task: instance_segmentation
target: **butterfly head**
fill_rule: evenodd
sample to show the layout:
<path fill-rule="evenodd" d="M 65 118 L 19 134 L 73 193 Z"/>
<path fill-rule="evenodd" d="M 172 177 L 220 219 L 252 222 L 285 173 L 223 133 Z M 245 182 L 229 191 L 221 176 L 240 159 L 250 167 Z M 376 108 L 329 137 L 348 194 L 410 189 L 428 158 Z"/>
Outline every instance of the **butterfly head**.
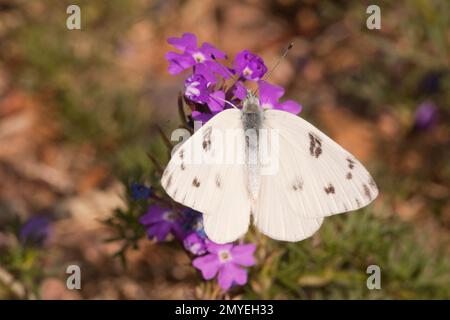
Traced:
<path fill-rule="evenodd" d="M 243 102 L 243 111 L 247 113 L 255 113 L 260 111 L 260 102 L 256 94 L 249 90 L 247 90 L 247 95 Z"/>

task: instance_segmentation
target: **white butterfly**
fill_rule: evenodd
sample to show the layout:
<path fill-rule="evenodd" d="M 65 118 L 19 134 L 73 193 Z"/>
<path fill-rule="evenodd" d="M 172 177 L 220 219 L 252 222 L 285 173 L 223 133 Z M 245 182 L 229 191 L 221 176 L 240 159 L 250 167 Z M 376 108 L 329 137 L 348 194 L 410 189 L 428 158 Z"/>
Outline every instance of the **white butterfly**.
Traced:
<path fill-rule="evenodd" d="M 174 153 L 163 174 L 161 182 L 166 192 L 176 201 L 203 213 L 205 231 L 209 239 L 217 243 L 225 243 L 235 241 L 247 232 L 251 215 L 254 224 L 261 232 L 274 239 L 288 241 L 300 241 L 313 235 L 322 224 L 324 217 L 358 209 L 367 205 L 377 197 L 378 189 L 370 174 L 357 159 L 319 130 L 303 119 L 285 111 L 269 109 L 263 110 L 257 97 L 249 91 L 243 103 L 243 109 L 227 109 L 216 115 L 202 127 Z M 269 153 L 269 158 L 275 156 L 277 164 L 274 170 L 264 173 L 262 158 L 258 152 L 263 136 L 258 133 L 256 141 L 248 138 L 229 140 L 219 139 L 217 133 L 233 130 L 240 133 L 240 138 L 244 137 L 244 128 L 260 132 L 264 130 L 278 133 L 275 139 L 269 139 L 266 151 Z M 220 154 L 232 159 L 239 159 L 240 155 L 245 154 L 244 161 L 206 161 L 209 155 L 213 157 Z M 260 156 L 256 162 L 248 160 L 253 156 Z"/>

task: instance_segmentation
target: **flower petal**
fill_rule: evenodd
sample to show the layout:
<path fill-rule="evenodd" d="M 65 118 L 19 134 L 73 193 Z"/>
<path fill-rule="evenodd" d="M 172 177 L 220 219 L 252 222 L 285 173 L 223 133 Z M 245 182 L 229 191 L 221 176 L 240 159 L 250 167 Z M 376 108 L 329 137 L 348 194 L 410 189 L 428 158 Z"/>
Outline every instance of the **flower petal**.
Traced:
<path fill-rule="evenodd" d="M 239 75 L 241 77 L 246 79 L 255 81 L 261 79 L 267 71 L 267 67 L 266 67 L 262 58 L 254 54 L 247 50 L 243 50 L 237 54 L 234 60 L 233 65 L 235 70 Z"/>
<path fill-rule="evenodd" d="M 204 124 L 210 120 L 214 115 L 209 113 L 204 113 L 197 111 L 192 111 L 191 115 L 193 119 L 193 120 L 202 122 L 202 124 Z"/>
<path fill-rule="evenodd" d="M 230 77 L 231 71 L 225 66 L 216 61 L 206 61 L 203 63 L 213 74 L 217 74 L 221 76 L 225 79 L 231 78 Z"/>
<path fill-rule="evenodd" d="M 209 280 L 215 277 L 219 269 L 220 263 L 218 258 L 217 255 L 213 254 L 209 254 L 201 257 L 199 257 L 193 260 L 193 266 L 201 271 L 202 275 L 205 280 Z"/>
<path fill-rule="evenodd" d="M 275 104 L 275 109 L 283 110 L 291 113 L 296 114 L 300 113 L 302 109 L 302 106 L 296 102 L 292 100 L 288 100 L 286 101 L 285 101 L 276 105 Z"/>
<path fill-rule="evenodd" d="M 230 250 L 233 246 L 233 244 L 218 244 L 214 242 L 210 241 L 207 246 L 208 251 L 212 253 L 219 253 L 219 251 L 226 250 Z"/>
<path fill-rule="evenodd" d="M 265 81 L 258 81 L 259 91 L 259 97 L 261 105 L 266 104 L 275 105 L 277 104 L 279 99 L 284 95 L 284 89 L 280 86 L 271 85 Z"/>
<path fill-rule="evenodd" d="M 235 97 L 241 100 L 243 100 L 246 98 L 247 94 L 247 89 L 241 81 L 238 81 L 233 87 L 233 93 Z"/>
<path fill-rule="evenodd" d="M 245 244 L 243 245 L 237 245 L 231 249 L 231 255 L 234 263 L 244 266 L 252 266 L 256 263 L 255 262 L 253 255 L 257 246 L 254 244 Z"/>
<path fill-rule="evenodd" d="M 170 224 L 171 230 L 174 236 L 180 240 L 184 239 L 185 235 L 181 222 L 181 220 L 178 220 L 171 223 Z"/>
<path fill-rule="evenodd" d="M 160 242 L 164 241 L 167 237 L 170 231 L 170 224 L 163 222 L 158 223 L 154 224 L 147 229 L 147 234 L 149 239 L 156 237 L 157 241 Z"/>
<path fill-rule="evenodd" d="M 190 252 L 195 255 L 201 255 L 205 253 L 206 253 L 206 248 L 205 239 L 200 236 L 195 232 L 191 232 L 183 241 L 183 244 L 186 250 Z"/>
<path fill-rule="evenodd" d="M 198 74 L 193 74 L 185 80 L 185 96 L 190 100 L 194 102 L 201 103 L 207 103 L 209 100 L 210 89 L 208 87 L 208 82 L 202 75 Z"/>
<path fill-rule="evenodd" d="M 165 56 L 168 61 L 169 61 L 168 72 L 171 74 L 177 74 L 188 68 L 192 67 L 195 63 L 194 59 L 191 56 L 170 51 Z"/>
<path fill-rule="evenodd" d="M 239 73 L 244 69 L 248 62 L 250 53 L 248 50 L 243 50 L 238 53 L 237 53 L 233 62 L 234 69 Z"/>
<path fill-rule="evenodd" d="M 234 282 L 240 285 L 244 285 L 247 281 L 247 271 L 238 267 L 232 263 L 228 263 L 222 265 L 219 271 L 218 282 L 222 289 L 227 290 L 232 286 Z"/>
<path fill-rule="evenodd" d="M 185 51 L 187 46 L 188 47 L 192 47 L 197 48 L 197 38 L 194 34 L 190 33 L 184 33 L 181 38 L 176 38 L 174 37 L 168 38 L 167 42 L 172 45 L 176 48 L 180 50 Z"/>
<path fill-rule="evenodd" d="M 218 278 L 218 282 L 220 286 L 222 289 L 226 290 L 230 289 L 233 283 L 233 272 L 232 268 L 229 268 L 233 265 L 230 263 L 228 263 L 221 266 L 219 272 Z"/>
<path fill-rule="evenodd" d="M 142 216 L 139 218 L 139 222 L 145 226 L 155 223 L 160 222 L 163 218 L 163 213 L 171 209 L 164 208 L 156 205 L 151 205 L 153 206 L 149 206 L 147 213 Z"/>
<path fill-rule="evenodd" d="M 216 48 L 212 45 L 206 42 L 204 43 L 203 43 L 200 49 L 201 52 L 205 54 L 208 58 L 213 58 L 214 55 L 214 59 L 224 59 L 226 58 L 226 54 L 222 51 Z"/>
<path fill-rule="evenodd" d="M 237 284 L 241 285 L 245 285 L 247 282 L 247 272 L 245 269 L 241 268 L 240 268 L 234 264 L 231 264 L 232 266 L 234 276 L 234 280 Z"/>
<path fill-rule="evenodd" d="M 195 65 L 195 74 L 201 75 L 209 82 L 213 84 L 217 83 L 217 79 L 213 72 L 209 67 L 206 62 L 204 63 L 199 63 Z"/>
<path fill-rule="evenodd" d="M 209 109 L 211 110 L 213 114 L 217 113 L 223 110 L 224 108 L 224 104 L 225 94 L 223 91 L 219 90 L 220 91 L 216 91 L 211 94 L 210 93 L 210 98 L 208 104 Z"/>

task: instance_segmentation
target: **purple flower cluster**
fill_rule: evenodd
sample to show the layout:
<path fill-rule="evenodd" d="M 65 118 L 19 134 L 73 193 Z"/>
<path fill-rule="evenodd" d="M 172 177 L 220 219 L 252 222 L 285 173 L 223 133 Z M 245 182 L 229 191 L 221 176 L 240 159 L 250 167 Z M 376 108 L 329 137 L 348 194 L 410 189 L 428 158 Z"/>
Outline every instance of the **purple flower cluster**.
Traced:
<path fill-rule="evenodd" d="M 181 52 L 170 51 L 166 55 L 169 65 L 168 69 L 169 73 L 174 75 L 191 68 L 191 74 L 185 81 L 184 96 L 186 101 L 192 110 L 191 116 L 193 120 L 205 122 L 229 106 L 225 104 L 225 100 L 239 106 L 241 101 L 246 97 L 247 90 L 245 86 L 245 81 L 252 81 L 257 82 L 261 104 L 262 108 L 278 109 L 297 114 L 301 111 L 302 106 L 291 100 L 279 102 L 280 98 L 284 95 L 284 89 L 262 80 L 267 72 L 267 68 L 262 58 L 248 50 L 243 50 L 237 54 L 232 64 L 232 68 L 226 67 L 217 60 L 227 59 L 227 55 L 210 44 L 205 42 L 199 48 L 197 37 L 190 33 L 184 33 L 181 38 L 169 38 L 168 43 Z M 233 84 L 227 87 L 225 84 L 232 76 L 235 80 Z"/>
<path fill-rule="evenodd" d="M 432 128 L 438 121 L 438 109 L 436 105 L 431 101 L 425 101 L 419 105 L 415 112 L 414 127 L 416 129 L 425 131 Z"/>
<path fill-rule="evenodd" d="M 188 208 L 180 211 L 162 207 L 157 205 L 151 205 L 146 213 L 141 217 L 139 221 L 147 229 L 147 234 L 150 239 L 154 238 L 159 242 L 165 241 L 170 233 L 177 239 L 181 241 L 185 249 L 195 257 L 193 260 L 193 266 L 201 271 L 202 276 L 206 280 L 211 280 L 217 275 L 219 284 L 223 290 L 227 290 L 231 288 L 233 284 L 244 285 L 247 281 L 247 271 L 241 267 L 253 266 L 255 263 L 253 255 L 256 248 L 255 244 L 217 244 L 208 239 L 204 231 L 202 216 L 200 213 Z"/>
<path fill-rule="evenodd" d="M 267 67 L 265 65 L 263 60 L 258 56 L 254 54 L 247 50 L 244 50 L 237 54 L 233 64 L 234 66 L 234 71 L 241 77 L 245 79 L 250 80 L 256 81 L 261 79 L 267 71 Z"/>

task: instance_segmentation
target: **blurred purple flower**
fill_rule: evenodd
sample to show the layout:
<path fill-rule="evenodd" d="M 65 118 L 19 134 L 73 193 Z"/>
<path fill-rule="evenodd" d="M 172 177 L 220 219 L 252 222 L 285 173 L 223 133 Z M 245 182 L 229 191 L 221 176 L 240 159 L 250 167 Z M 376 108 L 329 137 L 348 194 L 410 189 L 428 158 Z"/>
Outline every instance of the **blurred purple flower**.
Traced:
<path fill-rule="evenodd" d="M 438 93 L 441 89 L 442 85 L 442 81 L 445 75 L 448 74 L 448 70 L 443 69 L 438 69 L 436 70 L 431 70 L 424 75 L 420 81 L 418 85 L 418 89 L 419 93 L 423 93 L 429 95 Z"/>
<path fill-rule="evenodd" d="M 167 208 L 163 208 L 156 205 L 151 205 L 148 210 L 147 213 L 140 217 L 139 222 L 147 228 L 147 234 L 150 239 L 156 237 L 158 242 L 164 241 L 169 233 L 173 234 L 179 239 L 183 239 L 184 232 L 182 226 L 182 216 L 178 213 L 172 210 Z"/>
<path fill-rule="evenodd" d="M 420 106 L 416 109 L 415 116 L 415 122 L 414 127 L 420 130 L 425 130 L 429 129 L 435 125 L 438 119 L 438 110 L 435 104 L 431 101 L 426 101 L 419 105 Z"/>
<path fill-rule="evenodd" d="M 136 201 L 139 200 L 147 199 L 150 197 L 151 193 L 151 188 L 139 183 L 134 182 L 130 184 L 131 194 L 131 198 Z"/>
<path fill-rule="evenodd" d="M 236 55 L 234 62 L 234 70 L 238 73 L 239 77 L 242 77 L 248 80 L 253 80 L 255 81 L 261 79 L 267 71 L 267 68 L 264 63 L 263 59 L 247 50 L 243 50 Z"/>
<path fill-rule="evenodd" d="M 256 248 L 255 244 L 244 244 L 240 245 L 226 244 L 218 244 L 211 242 L 207 242 L 207 248 L 208 254 L 193 260 L 194 267 L 200 270 L 204 279 L 207 280 L 212 280 L 218 273 L 218 284 L 225 290 L 227 290 L 235 283 L 239 285 L 244 285 L 247 281 L 247 271 L 239 266 L 253 266 L 255 263 L 253 255 Z"/>
<path fill-rule="evenodd" d="M 189 208 L 183 211 L 183 221 L 182 226 L 185 233 L 189 235 L 189 234 L 193 232 L 197 233 L 200 237 L 206 238 L 206 235 L 204 231 L 203 224 L 203 217 L 201 213 L 192 209 Z"/>
<path fill-rule="evenodd" d="M 288 100 L 281 103 L 277 101 L 284 95 L 285 91 L 281 86 L 272 85 L 264 81 L 258 81 L 259 91 L 259 97 L 262 109 L 277 109 L 286 111 L 294 114 L 298 114 L 302 109 L 301 105 L 292 100 Z"/>
<path fill-rule="evenodd" d="M 50 221 L 45 217 L 40 216 L 36 216 L 31 218 L 25 222 L 25 224 L 21 227 L 19 237 L 23 243 L 27 243 L 31 242 L 37 244 L 43 244 L 45 240 L 46 240 L 50 233 Z"/>
<path fill-rule="evenodd" d="M 206 238 L 202 237 L 196 232 L 192 232 L 183 240 L 183 244 L 186 250 L 190 252 L 195 255 L 202 255 L 206 253 L 207 249 L 207 242 L 208 240 Z"/>
<path fill-rule="evenodd" d="M 176 38 L 172 37 L 168 39 L 168 43 L 172 45 L 183 53 L 178 53 L 171 51 L 166 54 L 166 58 L 169 62 L 168 70 L 170 74 L 177 74 L 190 67 L 194 67 L 194 73 L 203 75 L 208 82 L 215 83 L 216 81 L 215 73 L 220 74 L 223 78 L 228 78 L 229 76 L 224 67 L 214 60 L 226 58 L 225 54 L 210 44 L 205 42 L 199 48 L 197 45 L 197 37 L 191 33 L 184 33 L 181 38 Z"/>

